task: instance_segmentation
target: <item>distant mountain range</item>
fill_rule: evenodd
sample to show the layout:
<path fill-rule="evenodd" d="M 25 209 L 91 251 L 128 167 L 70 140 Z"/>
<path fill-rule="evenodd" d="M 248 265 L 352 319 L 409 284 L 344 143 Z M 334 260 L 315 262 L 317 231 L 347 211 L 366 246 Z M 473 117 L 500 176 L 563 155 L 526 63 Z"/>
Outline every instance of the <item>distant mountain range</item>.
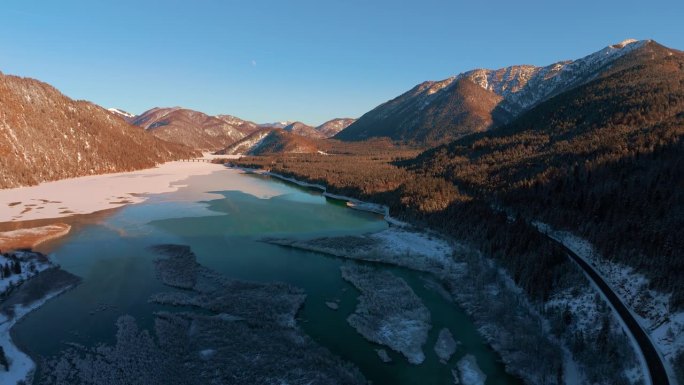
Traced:
<path fill-rule="evenodd" d="M 605 74 L 616 60 L 646 45 L 649 41 L 638 41 L 630 39 L 603 49 L 578 60 L 562 61 L 543 67 L 520 65 L 508 67 L 497 70 L 477 69 L 440 81 L 430 81 L 422 83 L 405 93 L 377 107 L 334 137 L 343 140 L 362 140 L 373 137 L 388 137 L 395 140 L 430 145 L 448 142 L 471 133 L 485 131 L 509 122 L 534 106 L 554 96 L 586 83 Z"/>
<path fill-rule="evenodd" d="M 317 127 L 310 126 L 298 121 L 292 122 L 288 121 L 259 124 L 230 115 L 221 115 L 211 116 L 201 112 L 179 107 L 164 108 L 156 107 L 136 116 L 116 108 L 110 108 L 109 111 L 130 123 L 143 128 L 161 139 L 185 145 L 199 150 L 212 151 L 222 150 L 260 130 L 284 129 L 286 131 L 300 136 L 319 139 L 327 138 L 335 135 L 355 120 L 347 118 L 333 119 Z"/>
<path fill-rule="evenodd" d="M 128 118 L 128 121 L 137 126 L 141 127 L 160 138 L 172 142 L 180 143 L 196 149 L 214 151 L 225 147 L 241 139 L 253 131 L 256 127 L 245 121 L 229 116 L 222 118 L 212 116 L 193 110 L 176 107 L 171 108 L 154 108 L 134 117 Z"/>
<path fill-rule="evenodd" d="M 345 129 L 356 121 L 356 119 L 350 118 L 337 118 L 326 122 L 314 128 L 324 138 L 329 138 L 333 137 L 340 132 Z"/>
<path fill-rule="evenodd" d="M 280 121 L 282 122 L 263 123 L 259 124 L 260 129 L 261 128 L 279 128 L 281 129 L 287 127 L 287 126 L 292 124 L 294 122 L 288 121 Z"/>
<path fill-rule="evenodd" d="M 266 128 L 257 131 L 224 149 L 216 152 L 219 155 L 266 155 L 290 153 L 317 153 L 319 150 L 315 140 L 310 138 L 281 129 Z"/>
<path fill-rule="evenodd" d="M 354 119 L 344 118 L 339 118 L 328 121 L 319 126 L 315 127 L 307 125 L 301 122 L 293 122 L 282 128 L 286 131 L 299 135 L 311 138 L 325 139 L 335 135 L 347 127 L 355 121 Z"/>
<path fill-rule="evenodd" d="M 310 126 L 298 121 L 289 124 L 282 129 L 286 131 L 297 135 L 309 137 L 322 138 L 322 135 L 316 131 L 314 127 Z"/>
<path fill-rule="evenodd" d="M 187 147 L 163 141 L 125 122 L 106 110 L 89 102 L 72 100 L 48 84 L 32 79 L 0 74 L 0 153 L 0 188 L 11 188 L 71 177 L 149 168 L 166 161 L 197 156 L 196 152 Z"/>

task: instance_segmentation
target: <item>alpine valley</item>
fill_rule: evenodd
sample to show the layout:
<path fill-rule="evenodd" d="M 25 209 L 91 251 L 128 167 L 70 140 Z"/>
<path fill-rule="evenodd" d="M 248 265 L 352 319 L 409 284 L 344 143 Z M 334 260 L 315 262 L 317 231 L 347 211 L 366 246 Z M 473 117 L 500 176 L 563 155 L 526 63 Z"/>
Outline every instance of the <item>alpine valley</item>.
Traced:
<path fill-rule="evenodd" d="M 562 60 L 545 66 L 515 65 L 498 69 L 473 69 L 439 81 L 426 81 L 356 118 L 334 118 L 319 125 L 292 121 L 258 123 L 227 114 L 213 115 L 181 107 L 153 108 L 139 114 L 71 99 L 39 80 L 0 74 L 0 343 L 0 384 L 455 384 L 602 385 L 684 385 L 684 52 L 651 41 L 629 39 L 574 60 Z"/>

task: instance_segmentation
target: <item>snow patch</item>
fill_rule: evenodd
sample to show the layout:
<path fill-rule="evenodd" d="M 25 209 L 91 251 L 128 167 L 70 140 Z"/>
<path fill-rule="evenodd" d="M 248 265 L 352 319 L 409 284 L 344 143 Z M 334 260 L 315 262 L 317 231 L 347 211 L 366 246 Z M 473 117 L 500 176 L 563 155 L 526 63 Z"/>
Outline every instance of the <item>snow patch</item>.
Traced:
<path fill-rule="evenodd" d="M 136 115 L 127 112 L 123 110 L 116 108 L 107 108 L 108 111 L 120 116 L 127 118 L 131 118 L 135 116 Z"/>
<path fill-rule="evenodd" d="M 405 230 L 398 228 L 392 228 L 368 235 L 371 238 L 379 241 L 384 252 L 397 255 L 408 255 L 421 256 L 444 265 L 447 265 L 453 262 L 451 255 L 453 250 L 447 242 L 441 239 L 425 233 L 415 232 Z"/>
<path fill-rule="evenodd" d="M 33 277 L 42 271 L 52 267 L 52 263 L 48 260 L 41 260 L 37 258 L 35 253 L 18 251 L 11 253 L 15 258 L 13 258 L 9 255 L 0 254 L 0 269 L 7 265 L 11 269 L 12 263 L 19 263 L 21 271 L 19 274 L 13 274 L 8 277 L 0 278 L 0 293 L 3 293 L 11 287 L 15 287 Z M 20 232 L 24 230 L 16 230 Z"/>
<path fill-rule="evenodd" d="M 456 364 L 459 370 L 459 377 L 462 383 L 466 385 L 484 385 L 487 377 L 482 371 L 477 364 L 475 357 L 471 355 L 467 355 Z"/>
<path fill-rule="evenodd" d="M 612 45 L 612 47 L 619 48 L 623 48 L 628 45 L 634 43 L 638 42 L 638 40 L 634 39 L 626 39 L 619 43 Z"/>

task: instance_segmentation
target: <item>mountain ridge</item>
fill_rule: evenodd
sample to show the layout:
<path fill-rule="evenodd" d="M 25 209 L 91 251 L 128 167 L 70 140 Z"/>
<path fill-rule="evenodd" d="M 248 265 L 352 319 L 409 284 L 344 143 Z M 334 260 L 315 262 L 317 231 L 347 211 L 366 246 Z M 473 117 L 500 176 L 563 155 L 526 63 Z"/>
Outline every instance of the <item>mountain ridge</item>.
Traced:
<path fill-rule="evenodd" d="M 427 81 L 419 84 L 403 94 L 374 108 L 334 137 L 343 140 L 363 140 L 370 137 L 388 136 L 392 139 L 430 145 L 444 143 L 475 132 L 485 131 L 506 123 L 535 105 L 553 96 L 590 81 L 598 76 L 619 58 L 654 42 L 650 40 L 638 40 L 628 39 L 575 60 L 560 61 L 546 66 L 516 65 L 493 70 L 485 69 L 474 69 L 440 81 Z M 463 86 L 463 79 L 471 82 L 486 92 L 482 92 Z M 474 103 L 472 99 L 482 99 L 481 104 Z"/>

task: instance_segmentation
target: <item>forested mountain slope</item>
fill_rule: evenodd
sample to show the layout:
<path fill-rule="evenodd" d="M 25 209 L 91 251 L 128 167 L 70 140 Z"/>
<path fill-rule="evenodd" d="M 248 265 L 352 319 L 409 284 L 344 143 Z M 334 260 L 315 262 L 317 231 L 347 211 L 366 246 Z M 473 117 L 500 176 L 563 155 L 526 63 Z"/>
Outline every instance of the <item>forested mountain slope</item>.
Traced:
<path fill-rule="evenodd" d="M 502 97 L 466 79 L 456 81 L 449 79 L 441 82 L 424 82 L 402 95 L 370 111 L 335 136 L 336 139 L 353 141 L 379 137 L 388 137 L 396 141 L 427 143 L 442 143 L 470 133 L 483 131 L 499 123 L 507 121 L 509 114 L 495 111 L 497 105 L 502 101 Z"/>
<path fill-rule="evenodd" d="M 317 143 L 312 139 L 286 131 L 283 129 L 262 129 L 251 134 L 239 141 L 215 153 L 219 155 L 261 155 L 301 153 L 318 153 L 318 148 Z"/>
<path fill-rule="evenodd" d="M 515 209 L 532 218 L 538 218 L 587 237 L 604 254 L 646 273 L 655 289 L 672 294 L 672 308 L 684 308 L 684 283 L 679 272 L 684 271 L 684 242 L 680 233 L 684 225 L 684 143 L 684 53 L 664 47 L 654 42 L 648 43 L 617 60 L 612 67 L 596 80 L 555 97 L 541 104 L 511 123 L 494 131 L 469 136 L 426 152 L 408 164 L 415 172 L 448 180 L 467 192 Z"/>
<path fill-rule="evenodd" d="M 528 65 L 516 65 L 495 70 L 483 69 L 472 70 L 444 80 L 424 82 L 404 94 L 373 109 L 335 137 L 342 140 L 364 140 L 371 137 L 388 137 L 392 139 L 427 146 L 448 142 L 472 133 L 484 131 L 504 124 L 547 99 L 581 85 L 605 74 L 622 57 L 647 45 L 650 41 L 638 41 L 630 39 L 607 47 L 577 60 L 562 61 L 543 67 Z"/>
<path fill-rule="evenodd" d="M 36 184 L 40 182 L 87 175 L 133 170 L 152 167 L 161 162 L 194 156 L 195 152 L 187 147 L 163 141 L 126 122 L 105 109 L 88 102 L 72 100 L 49 85 L 33 79 L 0 74 L 0 189 Z"/>

